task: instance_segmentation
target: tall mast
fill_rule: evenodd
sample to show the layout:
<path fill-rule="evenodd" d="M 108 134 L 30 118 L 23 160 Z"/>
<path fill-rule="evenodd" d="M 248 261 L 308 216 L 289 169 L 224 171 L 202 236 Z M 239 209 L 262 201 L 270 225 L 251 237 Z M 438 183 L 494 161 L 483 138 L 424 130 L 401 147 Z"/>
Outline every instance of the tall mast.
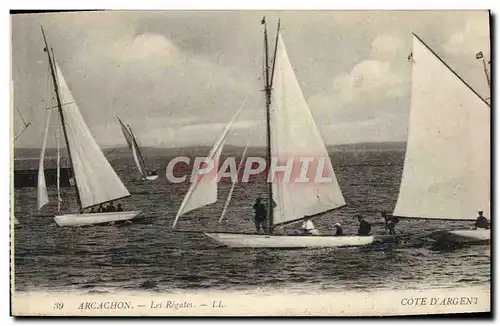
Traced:
<path fill-rule="evenodd" d="M 57 105 L 60 117 L 67 149 L 70 162 L 74 177 L 74 180 L 77 197 L 77 201 L 81 212 L 82 210 L 82 206 L 80 198 L 79 190 L 77 184 L 77 180 L 76 176 L 73 162 L 71 154 L 71 150 L 68 139 L 64 115 L 62 108 L 62 105 L 60 97 L 56 74 L 54 67 L 53 58 L 53 50 L 51 57 L 50 51 L 53 49 L 49 49 L 49 48 L 43 27 L 41 25 L 41 29 L 44 41 L 45 46 L 44 50 L 48 56 L 51 73 L 53 81 L 53 84 L 56 95 Z"/>
<path fill-rule="evenodd" d="M 266 111 L 266 124 L 267 128 L 266 132 L 267 136 L 267 157 L 268 171 L 272 159 L 271 152 L 271 127 L 270 108 L 271 102 L 272 80 L 273 79 L 276 56 L 278 37 L 278 33 L 276 36 L 276 43 L 274 53 L 273 64 L 270 77 L 269 72 L 270 68 L 269 61 L 268 46 L 267 23 L 264 16 L 261 23 L 264 24 L 264 58 L 265 60 L 264 65 L 265 87 Z M 274 227 L 273 221 L 274 209 L 274 204 L 272 187 L 272 183 L 270 181 L 268 184 L 268 232 L 272 234 Z M 277 33 L 279 32 L 279 21 Z"/>

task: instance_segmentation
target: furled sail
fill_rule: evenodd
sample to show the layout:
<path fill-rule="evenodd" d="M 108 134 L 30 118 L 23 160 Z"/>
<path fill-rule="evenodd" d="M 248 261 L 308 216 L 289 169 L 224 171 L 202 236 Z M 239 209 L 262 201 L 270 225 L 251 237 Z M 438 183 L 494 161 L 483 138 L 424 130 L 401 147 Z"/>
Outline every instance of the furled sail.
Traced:
<path fill-rule="evenodd" d="M 55 62 L 57 80 L 58 82 L 68 141 L 70 149 L 74 175 L 78 189 L 82 208 L 84 208 L 125 197 L 131 195 L 128 191 L 105 157 L 92 135 L 82 116 L 66 83 L 59 65 Z"/>
<path fill-rule="evenodd" d="M 172 227 L 174 228 L 180 216 L 190 211 L 216 202 L 217 198 L 218 189 L 216 177 L 216 173 L 207 173 L 199 176 L 191 185 L 178 211 Z M 217 171 L 219 160 L 229 132 L 231 127 L 241 112 L 243 108 L 242 106 L 236 113 L 232 119 L 227 125 L 223 132 L 211 150 L 207 158 L 212 160 L 214 163 L 213 171 Z"/>
<path fill-rule="evenodd" d="M 300 158 L 311 157 L 315 159 L 310 164 L 309 172 L 310 181 L 306 183 L 296 183 L 293 178 L 288 182 L 272 182 L 273 198 L 275 202 L 273 225 L 285 224 L 346 205 L 337 181 L 327 150 L 304 97 L 288 57 L 282 37 L 279 34 L 276 54 L 270 114 L 271 138 L 271 156 L 280 160 L 295 159 L 294 169 L 298 166 Z M 320 183 L 315 181 L 316 173 L 316 166 L 324 164 L 322 176 L 331 178 L 331 182 Z M 282 162 L 278 165 L 283 165 L 287 162 Z"/>
<path fill-rule="evenodd" d="M 490 106 L 460 78 L 418 38 L 413 35 L 412 89 L 409 128 L 403 173 L 397 202 L 393 215 L 407 217 L 464 220 L 473 220 L 477 215 L 477 211 L 482 210 L 489 218 L 490 210 Z"/>
<path fill-rule="evenodd" d="M 138 149 L 136 146 L 133 136 L 127 129 L 120 119 L 118 118 L 122 132 L 126 140 L 128 146 L 132 153 L 134 160 L 135 163 L 138 170 L 141 175 L 144 175 L 144 173 L 139 160 Z"/>
<path fill-rule="evenodd" d="M 38 173 L 37 188 L 37 205 L 38 211 L 49 202 L 49 200 L 46 185 L 44 165 L 44 160 L 47 140 L 50 123 L 51 115 L 52 110 L 48 109 L 47 111 L 47 115 L 45 128 L 42 142 L 42 146 L 40 156 Z"/>

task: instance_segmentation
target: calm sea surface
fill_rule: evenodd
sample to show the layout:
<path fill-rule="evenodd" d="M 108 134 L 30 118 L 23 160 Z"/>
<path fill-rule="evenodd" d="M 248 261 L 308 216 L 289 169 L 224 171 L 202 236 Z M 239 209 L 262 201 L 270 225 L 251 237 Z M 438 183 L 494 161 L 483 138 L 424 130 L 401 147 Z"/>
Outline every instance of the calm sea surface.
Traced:
<path fill-rule="evenodd" d="M 187 289 L 242 290 L 277 288 L 295 291 L 328 290 L 383 290 L 487 285 L 490 281 L 490 245 L 448 250 L 435 249 L 429 233 L 444 229 L 470 227 L 472 222 L 455 222 L 416 220 L 402 220 L 397 227 L 397 231 L 411 234 L 408 240 L 399 243 L 360 248 L 296 250 L 233 249 L 222 247 L 198 233 L 169 232 L 169 229 L 189 184 L 170 184 L 163 175 L 169 157 L 147 156 L 148 163 L 163 173 L 155 182 L 135 181 L 136 173 L 130 156 L 110 156 L 111 162 L 131 193 L 131 197 L 121 201 L 126 209 L 142 209 L 141 220 L 125 226 L 95 226 L 80 228 L 59 228 L 50 217 L 36 216 L 36 188 L 15 189 L 15 216 L 22 222 L 22 227 L 15 229 L 15 286 L 18 291 L 73 290 L 88 292 L 103 292 L 139 290 L 166 292 Z M 392 211 L 397 197 L 404 155 L 404 151 L 331 152 L 332 162 L 348 205 L 334 212 L 315 219 L 316 226 L 325 233 L 332 233 L 334 222 L 341 222 L 346 233 L 356 233 L 357 225 L 351 217 L 356 212 L 363 213 L 372 224 L 372 234 L 384 234 L 384 225 L 378 214 L 381 209 Z M 251 207 L 256 196 L 266 193 L 266 186 L 261 179 L 236 186 L 225 222 L 219 227 L 217 222 L 230 186 L 229 182 L 220 184 L 219 199 L 217 203 L 183 215 L 178 224 L 178 229 L 195 230 L 254 231 Z M 73 188 L 63 188 L 64 206 L 77 207 Z M 41 213 L 48 214 L 57 207 L 53 203 L 46 206 Z M 56 198 L 55 188 L 48 188 L 51 200 Z"/>

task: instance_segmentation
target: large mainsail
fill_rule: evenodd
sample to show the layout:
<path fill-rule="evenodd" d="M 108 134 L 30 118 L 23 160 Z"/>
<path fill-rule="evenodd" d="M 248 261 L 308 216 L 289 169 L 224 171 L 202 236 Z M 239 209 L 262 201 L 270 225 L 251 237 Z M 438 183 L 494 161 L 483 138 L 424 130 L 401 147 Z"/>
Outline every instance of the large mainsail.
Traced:
<path fill-rule="evenodd" d="M 304 97 L 288 57 L 282 37 L 278 35 L 272 93 L 270 111 L 271 154 L 273 158 L 288 159 L 294 157 L 297 165 L 301 157 L 314 157 L 316 165 L 324 163 L 323 175 L 332 178 L 332 182 L 318 183 L 314 181 L 314 175 L 308 183 L 285 182 L 276 182 L 272 183 L 273 197 L 275 203 L 273 225 L 284 224 L 346 205 L 337 181 L 327 150 Z"/>
<path fill-rule="evenodd" d="M 217 199 L 218 187 L 216 177 L 216 173 L 206 173 L 198 176 L 194 182 L 193 181 L 178 211 L 172 227 L 174 228 L 180 216 L 195 209 L 214 203 Z M 219 138 L 212 148 L 207 158 L 212 160 L 214 162 L 213 171 L 217 171 L 218 167 L 218 163 L 229 132 L 231 127 L 243 109 L 243 105 L 236 113 L 232 119 L 228 124 Z"/>
<path fill-rule="evenodd" d="M 125 197 L 131 195 L 128 191 L 105 157 L 99 146 L 95 141 L 79 110 L 67 85 L 58 64 L 54 60 L 56 69 L 56 73 L 64 118 L 68 144 L 70 148 L 71 158 L 74 171 L 74 175 L 82 208 L 84 208 Z"/>
<path fill-rule="evenodd" d="M 489 218 L 490 210 L 490 106 L 460 78 L 418 38 L 413 35 L 413 55 L 412 90 L 409 129 L 403 173 L 398 200 L 393 215 L 407 217 L 464 220 L 474 220 L 478 210 L 482 210 Z"/>
<path fill-rule="evenodd" d="M 37 188 L 37 205 L 38 211 L 49 202 L 49 200 L 46 185 L 44 165 L 44 161 L 46 149 L 46 146 L 52 110 L 48 108 L 45 128 L 42 142 L 42 146 L 40 156 L 38 173 Z"/>
<path fill-rule="evenodd" d="M 143 175 L 145 174 L 141 166 L 139 159 L 138 147 L 137 147 L 133 136 L 125 126 L 119 118 L 118 119 L 122 132 L 129 148 L 131 151 L 137 168 L 140 174 Z"/>

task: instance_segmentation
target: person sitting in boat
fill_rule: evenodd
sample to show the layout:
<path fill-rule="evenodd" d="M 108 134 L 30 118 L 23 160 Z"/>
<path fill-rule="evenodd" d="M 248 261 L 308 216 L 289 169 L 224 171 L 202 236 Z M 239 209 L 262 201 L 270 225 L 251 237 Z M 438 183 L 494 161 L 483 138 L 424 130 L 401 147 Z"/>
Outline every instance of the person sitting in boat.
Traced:
<path fill-rule="evenodd" d="M 343 236 L 343 230 L 340 223 L 336 223 L 334 226 L 336 229 L 336 233 L 333 235 L 338 236 Z"/>
<path fill-rule="evenodd" d="M 260 233 L 261 228 L 264 233 L 266 233 L 266 224 L 267 210 L 266 205 L 262 202 L 262 198 L 258 197 L 255 202 L 253 206 L 255 218 L 255 226 L 258 234 L 259 233 Z"/>
<path fill-rule="evenodd" d="M 113 204 L 113 202 L 110 202 L 106 208 L 106 212 L 115 212 L 116 210 Z"/>
<path fill-rule="evenodd" d="M 389 230 L 389 234 L 393 235 L 396 234 L 394 228 L 395 230 L 395 225 L 399 222 L 399 218 L 391 215 L 388 215 L 385 211 L 381 211 L 381 216 L 384 218 L 385 222 L 385 230 Z"/>
<path fill-rule="evenodd" d="M 360 224 L 359 223 L 358 235 L 364 236 L 369 235 L 371 231 L 371 227 L 370 223 L 367 222 L 362 215 L 358 214 L 357 214 L 353 217 L 356 218 L 357 218 Z"/>
<path fill-rule="evenodd" d="M 314 225 L 312 221 L 308 218 L 303 223 L 301 227 L 302 231 L 301 235 L 315 236 L 319 236 L 320 234 L 319 232 Z"/>
<path fill-rule="evenodd" d="M 116 211 L 123 211 L 123 209 L 121 203 L 118 203 L 117 206 Z"/>
<path fill-rule="evenodd" d="M 486 217 L 483 215 L 483 211 L 480 211 L 478 212 L 479 216 L 478 216 L 474 226 L 475 226 L 474 229 L 482 228 L 487 229 L 491 228 L 490 227 L 490 224 Z"/>

